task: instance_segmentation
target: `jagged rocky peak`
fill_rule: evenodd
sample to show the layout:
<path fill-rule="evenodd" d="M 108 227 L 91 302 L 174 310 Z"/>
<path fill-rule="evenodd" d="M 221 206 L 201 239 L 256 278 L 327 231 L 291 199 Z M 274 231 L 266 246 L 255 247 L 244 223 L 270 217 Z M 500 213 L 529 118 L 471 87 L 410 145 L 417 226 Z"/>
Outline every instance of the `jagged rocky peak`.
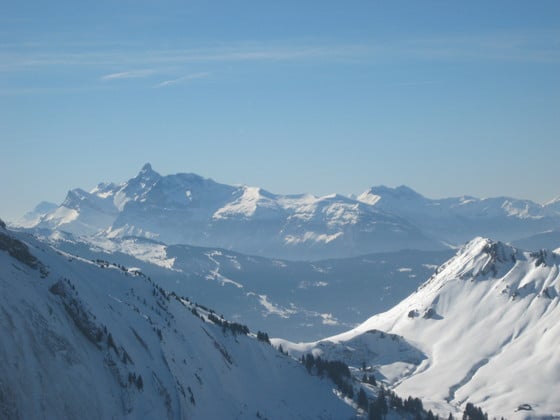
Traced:
<path fill-rule="evenodd" d="M 141 174 L 143 172 L 151 172 L 154 170 L 149 162 L 144 164 L 141 170 Z"/>
<path fill-rule="evenodd" d="M 138 174 L 136 178 L 146 178 L 151 179 L 156 178 L 160 178 L 161 176 L 158 172 L 154 171 L 151 164 L 149 163 L 145 163 Z"/>
<path fill-rule="evenodd" d="M 490 256 L 492 260 L 503 262 L 510 260 L 512 255 L 517 254 L 517 249 L 502 242 L 493 240 L 485 237 L 475 237 L 475 238 L 467 242 L 460 250 L 458 254 L 463 255 L 468 255 L 472 257 L 482 256 L 486 255 Z"/>
<path fill-rule="evenodd" d="M 432 282 L 445 282 L 457 279 L 468 280 L 493 278 L 504 274 L 511 269 L 518 259 L 519 253 L 517 249 L 498 241 L 494 241 L 488 238 L 480 237 L 476 237 L 464 245 L 453 258 L 437 268 L 433 276 L 422 287 L 426 286 Z"/>
<path fill-rule="evenodd" d="M 69 190 L 65 199 L 62 205 L 69 208 L 73 208 L 78 206 L 78 204 L 89 196 L 89 193 L 80 188 L 74 188 L 76 189 Z"/>
<path fill-rule="evenodd" d="M 6 229 L 6 225 L 4 221 L 0 218 L 0 228 L 5 229 Z"/>
<path fill-rule="evenodd" d="M 126 182 L 120 190 L 116 193 L 115 200 L 115 204 L 120 211 L 122 211 L 126 203 L 137 198 L 151 189 L 162 177 L 161 175 L 153 170 L 151 164 L 146 163 L 135 177 Z"/>
<path fill-rule="evenodd" d="M 496 242 L 488 240 L 488 243 L 483 247 L 483 252 L 489 255 L 494 262 L 500 262 L 515 261 L 515 256 L 517 253 L 516 249 L 501 242 L 500 241 Z"/>
<path fill-rule="evenodd" d="M 97 195 L 101 197 L 106 197 L 112 194 L 117 190 L 121 187 L 120 186 L 112 182 L 101 182 L 89 193 Z"/>

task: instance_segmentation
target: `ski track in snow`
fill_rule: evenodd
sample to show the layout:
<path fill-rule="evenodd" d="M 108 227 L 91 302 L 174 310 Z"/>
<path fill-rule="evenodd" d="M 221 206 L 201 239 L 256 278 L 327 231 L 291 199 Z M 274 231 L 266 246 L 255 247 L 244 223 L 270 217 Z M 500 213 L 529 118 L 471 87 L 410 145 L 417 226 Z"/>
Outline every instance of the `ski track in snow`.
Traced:
<path fill-rule="evenodd" d="M 244 287 L 243 285 L 222 275 L 220 272 L 221 265 L 219 261 L 217 261 L 214 257 L 223 255 L 220 251 L 214 251 L 205 255 L 209 258 L 209 260 L 213 262 L 216 268 L 211 271 L 211 273 L 206 276 L 207 280 L 217 281 L 223 285 L 230 284 L 240 289 Z"/>

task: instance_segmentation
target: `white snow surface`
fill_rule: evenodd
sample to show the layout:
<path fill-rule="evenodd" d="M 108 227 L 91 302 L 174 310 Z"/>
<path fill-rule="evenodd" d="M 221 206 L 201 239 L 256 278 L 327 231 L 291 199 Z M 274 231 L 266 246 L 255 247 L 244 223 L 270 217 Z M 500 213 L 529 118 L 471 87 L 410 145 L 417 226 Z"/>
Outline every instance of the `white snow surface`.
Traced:
<path fill-rule="evenodd" d="M 256 215 L 257 211 L 263 213 L 261 217 L 267 216 L 273 218 L 282 211 L 276 200 L 277 197 L 257 187 L 242 186 L 239 192 L 235 192 L 241 196 L 230 203 L 227 203 L 213 214 L 214 219 L 242 218 L 247 219 Z"/>
<path fill-rule="evenodd" d="M 332 382 L 309 375 L 302 365 L 252 337 L 226 331 L 209 320 L 210 313 L 187 300 L 168 293 L 142 275 L 115 267 L 96 264 L 64 254 L 23 234 L 2 234 L 2 242 L 8 236 L 26 243 L 31 253 L 40 259 L 41 271 L 14 258 L 3 250 L 0 254 L 0 418 L 15 419 L 46 418 L 196 419 L 255 418 L 346 419 L 355 417 L 355 410 L 335 396 Z M 137 385 L 141 375 L 142 387 Z M 199 316 L 191 313 L 196 308 Z"/>
<path fill-rule="evenodd" d="M 521 418 L 551 418 L 560 415 L 560 325 L 560 256 L 552 252 L 542 251 L 530 253 L 484 238 L 476 238 L 461 249 L 456 256 L 443 265 L 419 290 L 387 312 L 376 315 L 352 330 L 314 343 L 293 344 L 279 339 L 284 348 L 292 352 L 330 352 L 357 366 L 367 362 L 401 396 L 413 395 L 421 398 L 426 406 L 446 416 L 449 411 L 459 413 L 468 401 L 481 407 L 492 417 Z M 415 351 L 410 350 L 416 358 L 400 357 L 394 349 L 380 349 L 379 342 L 368 339 L 373 331 L 381 331 L 397 338 L 397 342 L 407 342 Z M 530 404 L 532 411 L 516 411 L 521 404 Z"/>

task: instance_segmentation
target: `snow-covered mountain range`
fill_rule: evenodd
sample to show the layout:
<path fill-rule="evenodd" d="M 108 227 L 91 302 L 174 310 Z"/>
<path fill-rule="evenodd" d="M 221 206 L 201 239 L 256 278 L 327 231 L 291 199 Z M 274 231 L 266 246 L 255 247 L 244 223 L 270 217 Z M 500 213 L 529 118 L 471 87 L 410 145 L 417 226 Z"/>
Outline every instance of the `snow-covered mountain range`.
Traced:
<path fill-rule="evenodd" d="M 527 252 L 484 238 L 476 238 L 460 250 L 456 256 L 438 268 L 437 272 L 414 293 L 390 310 L 374 316 L 348 332 L 315 343 L 295 344 L 282 340 L 275 341 L 295 355 L 310 352 L 331 359 L 343 360 L 354 366 L 365 365 L 399 393 L 417 395 L 438 413 L 460 412 L 467 402 L 480 406 L 492 416 L 511 418 L 557 418 L 560 414 L 560 335 L 560 256 L 550 251 Z"/>
<path fill-rule="evenodd" d="M 277 195 L 256 187 L 226 185 L 192 174 L 160 175 L 147 163 L 137 176 L 121 184 L 102 183 L 91 191 L 72 189 L 60 206 L 43 203 L 22 218 L 15 233 L 0 225 L 0 262 L 0 326 L 4 339 L 0 344 L 0 357 L 16 364 L 1 363 L 0 377 L 15 378 L 17 369 L 26 368 L 22 379 L 0 382 L 0 417 L 25 418 L 35 412 L 50 417 L 73 417 L 86 388 L 92 386 L 92 417 L 153 415 L 159 418 L 223 418 L 235 411 L 235 418 L 346 418 L 365 415 L 363 405 L 332 391 L 332 385 L 308 376 L 325 368 L 307 355 L 348 363 L 355 386 L 373 399 L 384 393 L 367 378 L 374 377 L 401 395 L 419 397 L 439 415 L 461 414 L 468 403 L 480 406 L 492 416 L 511 418 L 560 418 L 560 407 L 555 397 L 560 390 L 560 309 L 560 199 L 544 204 L 504 197 L 483 199 L 463 197 L 432 200 L 406 187 L 374 187 L 354 198 L 338 195 Z M 304 357 L 308 372 L 301 372 L 301 365 L 245 331 L 243 324 L 279 337 L 271 341 L 297 359 Z M 306 385 L 319 400 L 328 394 L 327 404 L 306 406 L 297 387 L 284 394 L 293 380 Z M 59 396 L 81 375 L 90 377 L 86 384 L 67 392 L 73 403 L 61 405 Z M 416 414 L 394 407 L 393 418 L 410 418 Z M 261 404 L 260 391 L 283 396 Z M 45 394 L 28 408 L 22 395 L 36 395 Z M 45 393 L 46 377 L 61 383 Z M 279 377 L 267 384 L 267 368 Z M 470 239 L 452 258 L 452 248 Z M 551 250 L 530 252 L 515 248 L 538 249 L 545 246 Z M 219 392 L 219 409 L 211 398 Z"/>
<path fill-rule="evenodd" d="M 417 228 L 399 217 L 385 213 L 368 204 L 339 195 L 319 197 L 308 195 L 276 195 L 255 187 L 225 185 L 193 174 L 159 175 L 147 163 L 137 176 L 120 185 L 100 184 L 90 192 L 79 189 L 71 190 L 64 201 L 58 208 L 43 215 L 35 227 L 61 230 L 80 235 L 100 235 L 111 237 L 142 236 L 171 244 L 186 244 L 230 249 L 240 252 L 277 258 L 310 259 L 351 256 L 381 251 L 390 251 L 408 248 L 423 249 L 442 249 L 441 243 L 425 235 Z"/>
<path fill-rule="evenodd" d="M 545 204 L 539 204 L 531 201 L 505 197 L 500 197 L 481 199 L 469 196 L 440 199 L 429 199 L 405 186 L 390 188 L 381 186 L 372 188 L 358 196 L 358 200 L 370 204 L 387 213 L 401 217 L 417 227 L 427 234 L 453 244 L 462 244 L 476 236 L 490 237 L 503 241 L 510 241 L 560 227 L 560 200 L 554 200 Z"/>
<path fill-rule="evenodd" d="M 463 197 L 434 200 L 426 198 L 407 187 L 374 187 L 354 198 L 335 194 L 319 197 L 308 194 L 292 195 L 277 195 L 257 187 L 225 185 L 193 174 L 160 175 L 147 163 L 137 176 L 122 184 L 102 183 L 89 192 L 78 188 L 70 191 L 62 204 L 54 209 L 44 204 L 24 217 L 19 225 L 65 231 L 79 235 L 99 235 L 106 237 L 142 236 L 169 244 L 185 244 L 228 249 L 254 255 L 301 260 L 349 257 L 370 253 L 411 249 L 432 250 L 445 248 L 446 244 L 459 245 L 478 235 L 509 241 L 535 235 L 560 226 L 560 201 L 556 200 L 545 205 L 505 197 L 484 199 Z"/>

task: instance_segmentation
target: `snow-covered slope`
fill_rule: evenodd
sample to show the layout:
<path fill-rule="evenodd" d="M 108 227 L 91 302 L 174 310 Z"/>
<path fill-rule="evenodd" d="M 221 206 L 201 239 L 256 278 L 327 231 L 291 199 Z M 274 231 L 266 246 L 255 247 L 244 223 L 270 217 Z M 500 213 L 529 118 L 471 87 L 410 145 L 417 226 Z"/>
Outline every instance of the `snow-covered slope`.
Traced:
<path fill-rule="evenodd" d="M 269 345 L 245 334 L 239 325 L 226 324 L 210 312 L 177 295 L 168 293 L 143 274 L 101 262 L 93 263 L 55 250 L 25 235 L 10 233 L 0 226 L 0 376 L 0 418 L 15 419 L 46 418 L 70 418 L 93 419 L 107 418 L 208 419 L 236 418 L 243 419 L 267 418 L 338 419 L 352 418 L 356 412 L 334 394 L 332 382 L 309 375 L 301 364 L 279 353 Z"/>
<path fill-rule="evenodd" d="M 40 238 L 67 252 L 94 260 L 98 259 L 137 268 L 158 280 L 162 286 L 181 295 L 187 294 L 198 302 L 217 308 L 228 318 L 240 321 L 254 329 L 266 330 L 273 335 L 295 340 L 313 340 L 344 331 L 358 324 L 373 311 L 378 312 L 387 310 L 414 291 L 437 267 L 452 255 L 452 251 L 402 251 L 342 259 L 325 260 L 313 262 L 292 261 L 250 256 L 221 249 L 196 247 L 184 245 L 170 245 L 140 237 L 106 238 L 78 238 L 66 233 L 55 231 Z"/>
<path fill-rule="evenodd" d="M 495 238 L 504 241 L 509 241 L 545 231 L 560 226 L 560 210 L 559 201 L 552 201 L 543 205 L 527 200 L 522 200 L 506 197 L 500 197 L 480 199 L 468 196 L 440 199 L 429 199 L 405 186 L 390 188 L 383 186 L 371 188 L 358 196 L 358 200 L 372 205 L 385 212 L 404 218 L 422 230 L 443 240 L 453 243 L 462 243 L 471 239 L 476 236 L 483 236 Z"/>
<path fill-rule="evenodd" d="M 347 360 L 353 361 L 349 355 L 359 353 L 365 364 L 372 365 L 379 376 L 392 385 L 400 395 L 417 395 L 429 402 L 429 406 L 444 414 L 470 402 L 480 406 L 492 416 L 503 416 L 507 418 L 549 418 L 560 415 L 560 401 L 557 397 L 560 391 L 560 256 L 550 251 L 524 252 L 503 244 L 482 238 L 476 238 L 459 251 L 457 255 L 439 268 L 436 274 L 409 297 L 387 312 L 374 316 L 353 330 L 328 339 L 324 342 L 294 345 L 283 341 L 283 346 L 291 351 L 318 351 L 327 344 Z M 383 361 L 379 356 L 367 357 L 372 344 L 364 339 L 374 329 L 395 335 L 399 341 L 408 343 L 426 358 L 411 360 L 409 356 L 396 360 Z M 517 409 L 524 404 L 531 407 L 530 411 Z"/>
<path fill-rule="evenodd" d="M 111 184 L 107 186 L 101 185 L 97 187 L 91 192 L 87 192 L 79 188 L 69 191 L 63 203 L 53 210 L 41 216 L 39 221 L 35 226 L 42 228 L 55 229 L 72 232 L 81 235 L 90 235 L 99 232 L 100 229 L 111 225 L 117 216 L 118 211 L 113 201 L 112 196 L 114 192 L 115 186 Z"/>
<path fill-rule="evenodd" d="M 352 256 L 374 252 L 407 249 L 443 249 L 443 244 L 428 237 L 411 224 L 398 217 L 387 214 L 367 204 L 339 195 L 317 197 L 310 195 L 277 195 L 256 187 L 224 185 L 191 173 L 161 176 L 147 163 L 137 176 L 120 185 L 100 184 L 89 193 L 78 188 L 69 192 L 65 201 L 57 208 L 44 215 L 32 226 L 63 231 L 81 235 L 115 238 L 133 235 L 154 239 L 170 244 L 185 244 L 223 248 L 251 254 L 290 259 L 315 259 Z"/>

